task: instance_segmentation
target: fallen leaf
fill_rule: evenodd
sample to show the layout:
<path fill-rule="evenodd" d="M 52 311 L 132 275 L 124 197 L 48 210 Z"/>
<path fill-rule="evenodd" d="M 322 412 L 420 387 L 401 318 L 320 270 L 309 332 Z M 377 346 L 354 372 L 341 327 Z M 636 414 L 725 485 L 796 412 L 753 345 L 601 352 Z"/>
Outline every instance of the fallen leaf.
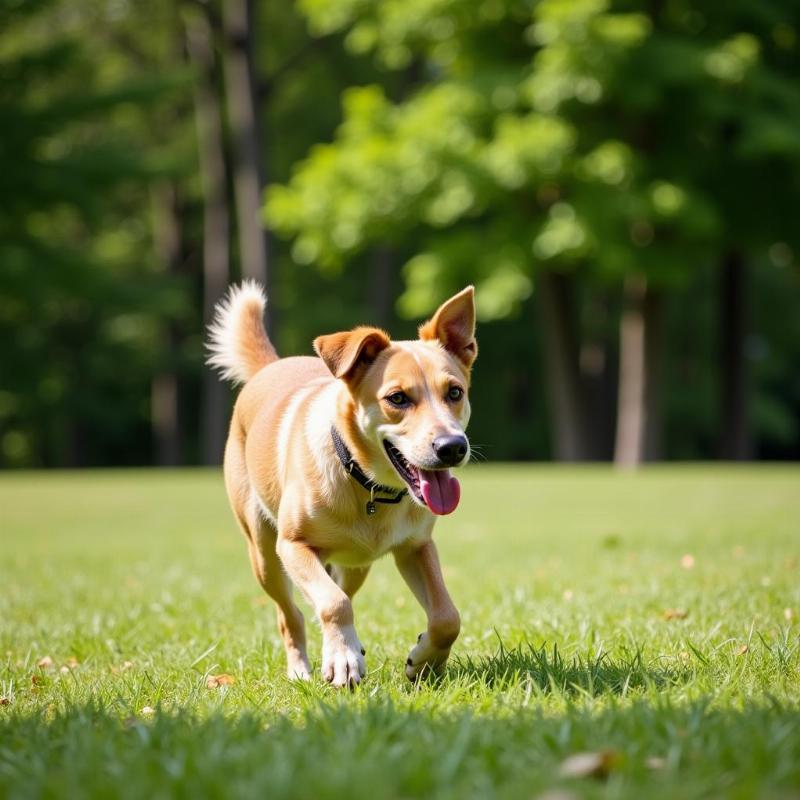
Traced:
<path fill-rule="evenodd" d="M 568 757 L 562 762 L 559 772 L 562 777 L 575 778 L 591 777 L 596 778 L 605 778 L 619 762 L 620 757 L 618 752 L 611 750 L 601 750 L 603 751 L 578 753 Z"/>
<path fill-rule="evenodd" d="M 53 659 L 49 656 L 43 656 L 37 663 L 37 667 L 44 669 L 51 669 L 54 665 Z"/>
<path fill-rule="evenodd" d="M 217 688 L 221 686 L 229 686 L 234 684 L 236 680 L 234 676 L 227 674 L 221 674 L 219 675 L 209 675 L 206 684 L 208 689 Z"/>
<path fill-rule="evenodd" d="M 648 769 L 656 771 L 657 770 L 661 770 L 665 768 L 667 763 L 666 759 L 662 757 L 658 756 L 651 756 L 646 759 L 645 764 Z"/>
<path fill-rule="evenodd" d="M 0 706 L 6 706 L 11 704 L 11 700 L 7 697 L 5 696 L 1 696 L 0 699 Z"/>
<path fill-rule="evenodd" d="M 145 706 L 140 710 L 140 714 L 143 716 L 151 716 L 155 714 L 155 709 L 149 706 Z"/>
<path fill-rule="evenodd" d="M 662 617 L 666 620 L 681 620 L 687 618 L 689 613 L 687 610 L 675 608 L 669 608 L 664 610 Z"/>
<path fill-rule="evenodd" d="M 681 566 L 685 569 L 692 569 L 695 565 L 695 557 L 690 554 L 686 554 L 682 556 L 680 562 Z"/>
<path fill-rule="evenodd" d="M 739 647 L 737 651 L 737 655 L 739 656 L 743 655 L 747 653 L 750 647 L 746 644 L 744 644 Z"/>
<path fill-rule="evenodd" d="M 31 676 L 31 682 L 33 686 L 37 686 L 42 684 L 44 682 L 44 678 L 40 675 L 35 674 Z"/>

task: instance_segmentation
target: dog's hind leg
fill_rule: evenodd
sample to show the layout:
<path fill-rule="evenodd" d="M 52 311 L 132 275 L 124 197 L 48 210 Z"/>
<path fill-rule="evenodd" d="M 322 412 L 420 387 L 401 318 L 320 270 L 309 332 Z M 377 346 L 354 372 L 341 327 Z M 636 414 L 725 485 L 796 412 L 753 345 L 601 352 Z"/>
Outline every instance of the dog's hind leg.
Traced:
<path fill-rule="evenodd" d="M 243 442 L 233 433 L 227 443 L 225 455 L 225 476 L 228 495 L 237 520 L 247 540 L 250 559 L 254 574 L 264 590 L 276 602 L 278 626 L 287 656 L 287 674 L 292 679 L 309 679 L 310 667 L 306 652 L 305 624 L 302 613 L 294 602 L 292 584 L 281 565 L 276 552 L 277 535 L 274 526 L 264 515 L 249 481 L 245 464 Z"/>
<path fill-rule="evenodd" d="M 249 552 L 254 573 L 265 591 L 276 603 L 278 625 L 287 656 L 287 674 L 290 679 L 309 679 L 311 671 L 306 651 L 305 625 L 303 615 L 292 598 L 292 585 L 284 571 L 276 553 L 276 543 L 277 535 L 273 526 L 267 521 L 262 519 L 257 522 L 258 527 L 256 535 L 249 537 Z"/>

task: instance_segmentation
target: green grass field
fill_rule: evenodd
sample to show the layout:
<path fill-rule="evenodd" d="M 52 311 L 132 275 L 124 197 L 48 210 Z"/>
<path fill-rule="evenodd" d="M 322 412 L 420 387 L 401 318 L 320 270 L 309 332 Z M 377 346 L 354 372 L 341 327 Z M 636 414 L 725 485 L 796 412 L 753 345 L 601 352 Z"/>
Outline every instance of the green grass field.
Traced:
<path fill-rule="evenodd" d="M 243 540 L 229 513 L 219 473 L 134 471 L 0 476 L 0 797 L 238 797 L 357 798 L 800 797 L 800 471 L 795 467 L 660 467 L 625 476 L 604 468 L 481 466 L 465 470 L 461 508 L 437 525 L 437 539 L 452 594 L 462 613 L 463 627 L 448 671 L 439 683 L 414 686 L 403 677 L 403 661 L 423 626 L 423 615 L 388 559 L 378 563 L 355 602 L 357 628 L 367 651 L 369 676 L 357 692 L 338 692 L 316 680 L 303 686 L 287 682 L 272 609 L 250 573 Z M 579 752 L 594 753 L 595 767 L 571 770 L 566 759 Z M 318 628 L 309 626 L 312 659 L 320 659 Z M 208 688 L 209 675 L 233 675 L 233 684 Z"/>

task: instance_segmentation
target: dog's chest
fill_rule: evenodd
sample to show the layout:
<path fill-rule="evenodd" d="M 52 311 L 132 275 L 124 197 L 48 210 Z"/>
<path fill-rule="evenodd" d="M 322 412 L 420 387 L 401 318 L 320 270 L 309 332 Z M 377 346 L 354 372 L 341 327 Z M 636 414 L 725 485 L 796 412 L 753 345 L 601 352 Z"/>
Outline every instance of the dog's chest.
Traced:
<path fill-rule="evenodd" d="M 379 558 L 394 549 L 401 546 L 420 534 L 419 523 L 408 515 L 387 513 L 387 509 L 378 508 L 375 514 L 358 519 L 349 525 L 346 534 L 339 539 L 329 551 L 328 560 L 347 566 L 364 566 Z"/>

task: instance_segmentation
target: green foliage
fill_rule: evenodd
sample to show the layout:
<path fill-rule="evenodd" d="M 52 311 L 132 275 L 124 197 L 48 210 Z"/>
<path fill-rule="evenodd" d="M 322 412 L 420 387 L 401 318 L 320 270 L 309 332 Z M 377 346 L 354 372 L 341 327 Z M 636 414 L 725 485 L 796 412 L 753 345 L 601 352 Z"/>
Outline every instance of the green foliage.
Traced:
<path fill-rule="evenodd" d="M 552 789 L 588 797 L 790 797 L 800 778 L 797 546 L 798 468 L 659 467 L 624 476 L 606 468 L 478 467 L 464 469 L 462 505 L 437 525 L 436 535 L 449 588 L 462 613 L 462 631 L 446 676 L 439 684 L 409 685 L 402 672 L 405 657 L 425 622 L 421 611 L 389 559 L 376 564 L 355 601 L 356 624 L 367 651 L 369 676 L 358 692 L 337 694 L 317 678 L 302 687 L 287 682 L 274 612 L 249 569 L 244 541 L 230 513 L 219 472 L 104 472 L 1 476 L 5 552 L 0 567 L 0 695 L 11 702 L 0 706 L 0 796 L 79 797 L 228 796 L 394 798 L 537 797 Z M 607 781 L 560 777 L 562 760 L 578 751 L 616 750 L 620 757 Z M 233 674 L 234 685 L 209 690 L 207 676 Z M 309 624 L 311 658 L 319 665 L 319 630 Z M 667 620 L 666 609 L 687 612 Z M 47 655 L 53 666 L 36 666 Z"/>
<path fill-rule="evenodd" d="M 97 458 L 84 440 L 91 426 L 96 440 L 109 439 L 121 450 L 132 429 L 147 427 L 147 408 L 141 408 L 141 386 L 152 372 L 157 342 L 158 318 L 173 314 L 179 303 L 172 287 L 156 280 L 149 257 L 149 231 L 138 210 L 148 202 L 148 184 L 176 175 L 178 163 L 155 148 L 138 149 L 145 117 L 187 83 L 179 75 L 114 77 L 111 83 L 95 71 L 96 56 L 71 34 L 41 36 L 41 27 L 55 24 L 63 10 L 58 3 L 4 2 L 0 13 L 8 22 L 0 30 L 0 173 L 3 177 L 3 202 L 0 208 L 0 267 L 4 291 L 0 297 L 0 358 L 4 366 L 0 387 L 0 461 L 16 465 L 56 463 L 64 452 L 80 450 L 87 459 Z"/>
<path fill-rule="evenodd" d="M 655 284 L 673 286 L 726 248 L 737 246 L 759 258 L 774 241 L 795 242 L 796 228 L 785 215 L 788 195 L 797 190 L 800 110 L 793 32 L 798 21 L 796 10 L 760 3 L 714 4 L 700 11 L 678 2 L 647 8 L 598 0 L 544 0 L 532 5 L 492 0 L 475 5 L 456 0 L 421 0 L 416 3 L 308 0 L 303 5 L 314 31 L 348 30 L 347 44 L 356 52 L 373 51 L 390 68 L 412 66 L 427 77 L 400 101 L 390 102 L 376 86 L 354 89 L 345 95 L 342 124 L 332 144 L 314 148 L 287 185 L 271 187 L 266 206 L 268 218 L 280 233 L 296 236 L 293 253 L 296 262 L 338 267 L 370 242 L 402 242 L 413 254 L 406 268 L 407 291 L 398 308 L 408 316 L 429 311 L 451 286 L 466 279 L 478 282 L 484 319 L 506 315 L 529 294 L 536 269 L 579 270 L 590 279 L 615 282 L 631 271 L 645 272 Z M 767 225 L 740 200 L 763 189 L 763 170 L 782 170 L 779 191 L 762 196 Z M 730 155 L 742 162 L 741 172 L 728 169 Z"/>

